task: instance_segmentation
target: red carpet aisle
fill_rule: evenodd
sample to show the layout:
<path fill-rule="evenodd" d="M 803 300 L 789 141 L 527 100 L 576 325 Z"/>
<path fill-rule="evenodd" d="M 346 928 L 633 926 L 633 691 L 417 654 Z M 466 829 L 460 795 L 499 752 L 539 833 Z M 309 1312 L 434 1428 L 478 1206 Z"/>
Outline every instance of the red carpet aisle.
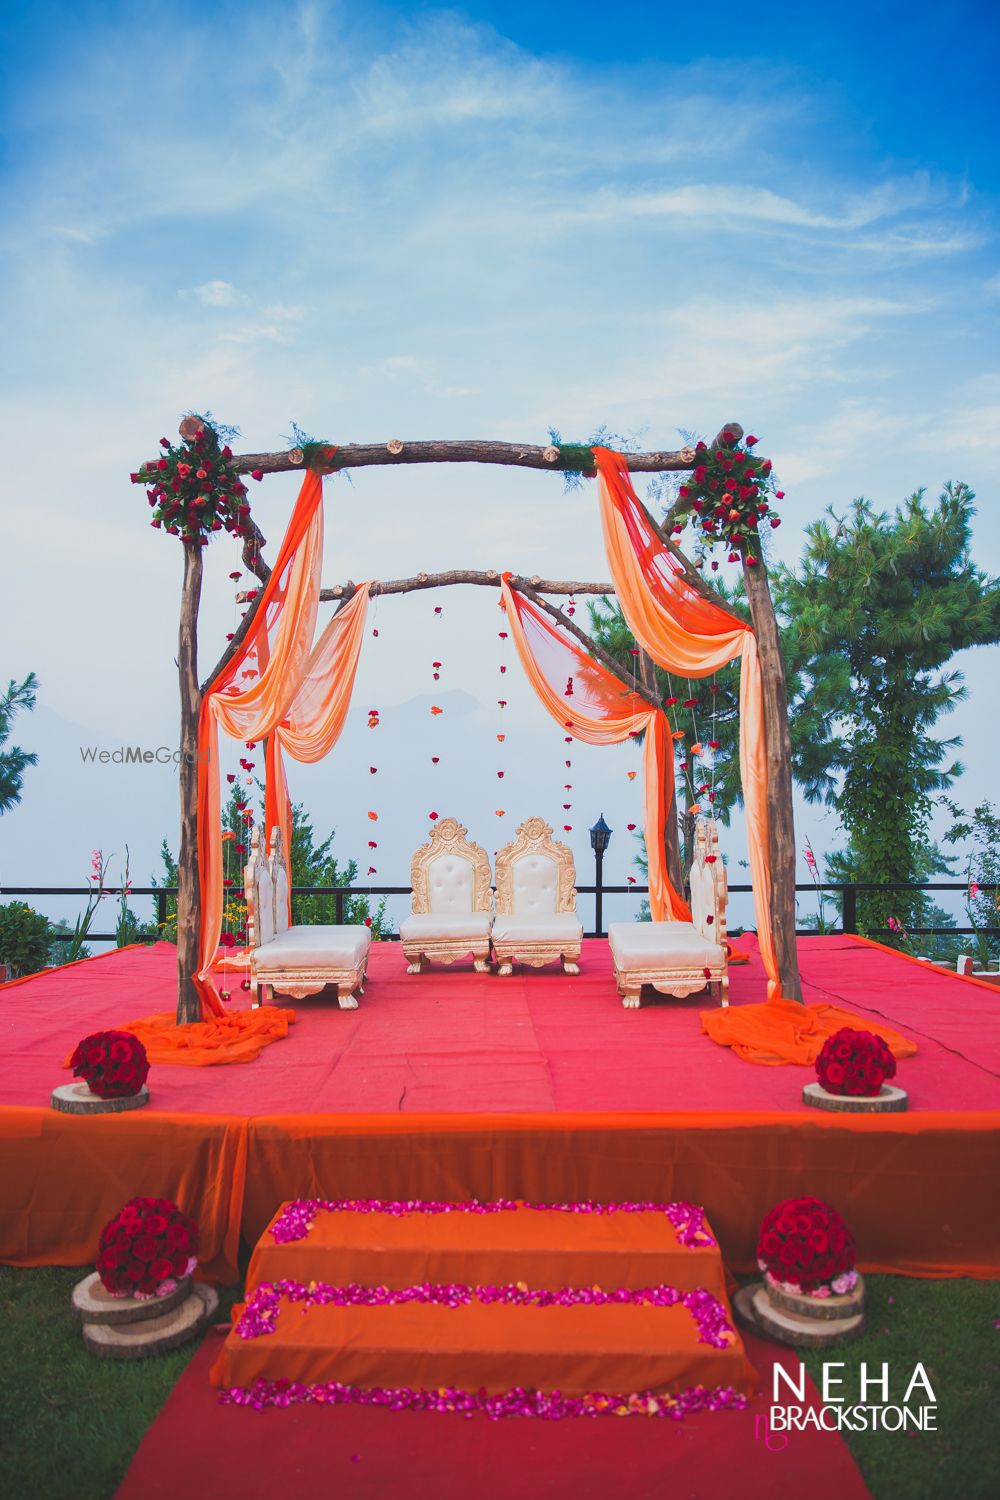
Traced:
<path fill-rule="evenodd" d="M 524 1500 L 649 1500 L 666 1496 L 698 1500 L 850 1500 L 871 1500 L 847 1447 L 836 1433 L 793 1433 L 786 1448 L 769 1452 L 760 1429 L 770 1401 L 773 1362 L 777 1359 L 797 1378 L 799 1364 L 789 1353 L 748 1336 L 743 1339 L 760 1378 L 760 1393 L 745 1410 L 693 1415 L 680 1422 L 636 1417 L 544 1421 L 528 1418 L 492 1422 L 484 1418 L 380 1410 L 375 1408 L 302 1406 L 259 1412 L 219 1404 L 207 1378 L 222 1346 L 222 1333 L 210 1332 L 142 1442 L 115 1500 L 172 1500 L 193 1490 L 212 1500 L 256 1500 L 287 1495 L 337 1496 L 350 1500 L 509 1500 L 512 1493 Z M 815 1389 L 808 1386 L 810 1404 L 817 1405 Z"/>

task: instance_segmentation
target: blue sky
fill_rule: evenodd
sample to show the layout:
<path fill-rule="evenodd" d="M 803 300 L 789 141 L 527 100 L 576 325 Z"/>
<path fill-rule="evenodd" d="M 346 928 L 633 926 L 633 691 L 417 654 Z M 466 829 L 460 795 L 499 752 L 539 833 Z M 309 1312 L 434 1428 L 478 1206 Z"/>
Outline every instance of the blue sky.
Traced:
<path fill-rule="evenodd" d="M 659 447 L 737 418 L 759 435 L 789 494 L 775 555 L 795 561 L 807 521 L 861 493 L 888 506 L 916 487 L 964 477 L 979 493 L 978 561 L 1000 572 L 994 456 L 1000 436 L 996 7 L 804 6 L 568 6 L 214 5 L 7 6 L 1 39 L 3 229 L 5 646 L 2 673 L 39 672 L 46 712 L 101 737 L 162 740 L 173 733 L 179 549 L 149 530 L 127 475 L 191 407 L 239 424 L 247 448 L 280 447 L 292 420 L 330 440 L 465 436 L 585 438 L 603 423 Z M 587 488 L 566 496 L 552 476 L 431 470 L 364 474 L 331 487 L 327 578 L 385 576 L 461 564 L 586 577 L 602 571 L 596 511 Z M 31 862 L 61 880 L 86 867 L 92 845 L 139 847 L 144 867 L 171 823 L 173 786 L 151 783 L 145 828 L 127 827 L 119 787 L 60 759 L 54 721 L 49 784 L 0 827 L 0 874 L 10 882 Z M 427 657 L 439 651 L 420 602 L 398 603 L 399 651 L 369 654 L 359 693 L 386 706 L 427 690 Z M 969 798 L 992 794 L 995 651 L 969 658 L 970 699 L 948 724 L 965 738 Z M 449 686 L 490 703 L 480 668 L 494 630 L 485 602 L 449 597 Z M 300 787 L 349 850 L 359 845 L 355 769 L 345 758 L 328 780 Z M 234 618 L 228 542 L 211 547 L 202 630 L 206 669 Z M 289 511 L 291 485 L 271 480 L 252 496 L 272 546 Z M 547 752 L 546 723 L 527 699 L 516 707 L 526 760 Z M 481 819 L 496 797 L 476 782 L 479 748 L 461 768 L 463 794 Z M 596 762 L 586 795 L 589 803 L 613 797 Z M 802 828 L 833 848 L 837 830 L 808 818 Z M 394 857 L 398 873 L 414 835 L 404 827 Z M 436 792 L 418 785 L 418 822 Z"/>

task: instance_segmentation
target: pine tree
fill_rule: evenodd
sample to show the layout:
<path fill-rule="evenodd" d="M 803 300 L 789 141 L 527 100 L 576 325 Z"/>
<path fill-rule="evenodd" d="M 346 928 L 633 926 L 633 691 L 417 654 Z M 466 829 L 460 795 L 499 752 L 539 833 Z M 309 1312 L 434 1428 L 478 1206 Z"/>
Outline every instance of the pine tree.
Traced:
<path fill-rule="evenodd" d="M 718 748 L 701 763 L 679 753 L 675 765 L 683 869 L 686 876 L 692 861 L 694 818 L 688 810 L 693 804 L 711 810 L 720 823 L 728 827 L 733 810 L 743 804 L 739 762 L 739 710 L 740 664 L 734 660 L 707 681 L 676 678 L 655 666 L 657 688 L 672 728 L 687 730 L 686 743 L 717 744 Z M 808 801 L 834 802 L 836 789 L 835 772 L 842 750 L 835 729 L 835 714 L 841 698 L 835 680 L 816 686 L 786 661 L 794 778 Z M 592 637 L 619 662 L 625 680 L 630 680 L 635 664 L 636 643 L 617 602 L 605 598 L 590 606 Z M 732 590 L 716 577 L 711 584 L 738 616 L 747 614 L 742 580 Z M 708 776 L 711 783 L 711 801 L 700 789 Z M 698 705 L 692 710 L 682 706 L 693 699 Z"/>
<path fill-rule="evenodd" d="M 262 826 L 262 809 L 252 807 L 249 791 L 238 783 L 234 784 L 222 813 L 223 860 L 225 881 L 224 930 L 243 940 L 246 912 L 243 889 L 243 873 L 248 860 L 254 820 Z M 302 804 L 292 804 L 291 866 L 295 886 L 353 886 L 358 874 L 358 863 L 352 859 L 342 867 L 332 852 L 334 830 L 317 846 L 313 825 Z M 343 922 L 350 924 L 370 923 L 374 939 L 390 935 L 393 926 L 386 914 L 387 899 L 383 898 L 373 910 L 370 898 L 362 894 L 344 897 Z M 292 922 L 300 925 L 336 923 L 336 896 L 292 896 Z M 161 843 L 162 882 L 153 877 L 150 884 L 177 887 L 178 867 L 166 839 Z M 167 897 L 167 923 L 162 935 L 176 942 L 176 896 Z M 246 810 L 253 812 L 253 820 L 246 817 Z"/>
<path fill-rule="evenodd" d="M 20 801 L 24 771 L 37 763 L 37 753 L 27 752 L 16 746 L 5 747 L 11 732 L 14 718 L 19 710 L 31 711 L 35 706 L 38 683 L 34 673 L 30 673 L 20 684 L 10 680 L 6 693 L 0 696 L 0 814 L 9 810 Z"/>
<path fill-rule="evenodd" d="M 856 881 L 883 883 L 918 881 L 945 867 L 929 833 L 933 804 L 963 770 L 960 762 L 947 759 L 961 741 L 934 736 L 935 725 L 966 693 L 961 673 L 947 666 L 957 651 L 1000 640 L 1000 584 L 973 565 L 970 526 L 975 513 L 973 492 L 963 483 L 947 484 L 935 505 L 929 505 L 921 489 L 890 513 L 877 512 L 867 500 L 857 499 L 843 519 L 832 513 L 807 528 L 807 546 L 799 569 L 776 568 L 772 581 L 790 674 L 796 680 L 792 724 L 800 704 L 827 730 L 810 746 L 807 790 L 835 802 L 849 845 L 840 862 Z M 925 906 L 918 893 L 880 892 L 859 895 L 858 916 L 862 932 L 920 925 Z"/>

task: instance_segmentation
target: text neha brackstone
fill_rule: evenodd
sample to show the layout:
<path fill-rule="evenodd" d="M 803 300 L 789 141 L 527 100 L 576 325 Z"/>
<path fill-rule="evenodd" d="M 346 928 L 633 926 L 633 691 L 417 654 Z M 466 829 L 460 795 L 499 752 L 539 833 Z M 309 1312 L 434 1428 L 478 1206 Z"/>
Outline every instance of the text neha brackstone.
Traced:
<path fill-rule="evenodd" d="M 797 1378 L 779 1365 L 773 1366 L 772 1405 L 767 1415 L 768 1428 L 773 1432 L 803 1431 L 809 1428 L 855 1431 L 936 1430 L 937 1400 L 924 1366 L 919 1363 L 910 1372 L 900 1399 L 892 1400 L 889 1364 L 882 1362 L 879 1375 L 871 1375 L 866 1362 L 859 1366 L 857 1391 L 845 1392 L 844 1362 L 824 1362 L 821 1380 L 822 1407 L 810 1407 L 805 1404 L 806 1370 L 800 1362 Z M 916 1394 L 921 1404 L 911 1404 Z"/>

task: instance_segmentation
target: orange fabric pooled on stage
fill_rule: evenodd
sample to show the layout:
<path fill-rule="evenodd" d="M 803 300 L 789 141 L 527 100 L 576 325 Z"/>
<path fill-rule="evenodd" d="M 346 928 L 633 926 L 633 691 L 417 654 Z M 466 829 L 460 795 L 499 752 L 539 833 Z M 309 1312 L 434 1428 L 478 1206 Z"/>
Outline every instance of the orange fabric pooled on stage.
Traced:
<path fill-rule="evenodd" d="M 230 1013 L 196 1023 L 178 1025 L 174 1013 L 166 1012 L 127 1022 L 119 1028 L 136 1036 L 144 1046 L 150 1063 L 201 1066 L 253 1062 L 266 1046 L 285 1037 L 295 1018 L 294 1010 L 267 1006 L 255 1010 Z M 64 1068 L 70 1065 L 71 1053 L 63 1063 Z"/>
<path fill-rule="evenodd" d="M 897 1059 L 912 1057 L 918 1050 L 915 1043 L 885 1025 L 873 1026 L 857 1014 L 825 1003 L 804 1005 L 782 999 L 700 1013 L 703 1029 L 713 1041 L 730 1048 L 744 1060 L 768 1066 L 795 1064 L 809 1066 L 814 1063 L 826 1039 L 845 1026 L 854 1029 L 876 1029 Z"/>

